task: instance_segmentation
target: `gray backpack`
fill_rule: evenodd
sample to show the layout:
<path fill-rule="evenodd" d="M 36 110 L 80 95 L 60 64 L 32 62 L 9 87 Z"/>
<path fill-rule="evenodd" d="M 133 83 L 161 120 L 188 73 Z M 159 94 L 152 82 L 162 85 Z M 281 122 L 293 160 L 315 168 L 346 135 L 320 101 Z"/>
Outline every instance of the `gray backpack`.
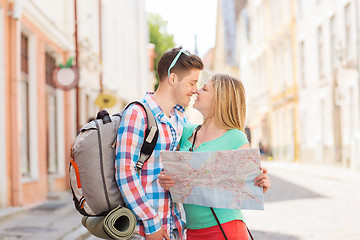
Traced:
<path fill-rule="evenodd" d="M 155 147 L 158 136 L 158 128 L 153 114 L 148 106 L 140 102 L 131 102 L 120 114 L 116 114 L 110 117 L 108 113 L 103 111 L 98 113 L 103 113 L 99 118 L 88 123 L 82 127 L 76 138 L 75 143 L 71 151 L 71 157 L 69 173 L 70 177 L 70 184 L 72 191 L 74 204 L 79 213 L 86 216 L 104 216 L 119 205 L 124 206 L 124 202 L 115 179 L 115 156 L 117 136 L 120 122 L 124 111 L 132 104 L 137 104 L 141 106 L 145 109 L 147 117 L 147 126 L 145 132 L 145 139 L 142 145 L 139 160 L 136 165 L 138 175 L 145 161 L 150 157 Z"/>

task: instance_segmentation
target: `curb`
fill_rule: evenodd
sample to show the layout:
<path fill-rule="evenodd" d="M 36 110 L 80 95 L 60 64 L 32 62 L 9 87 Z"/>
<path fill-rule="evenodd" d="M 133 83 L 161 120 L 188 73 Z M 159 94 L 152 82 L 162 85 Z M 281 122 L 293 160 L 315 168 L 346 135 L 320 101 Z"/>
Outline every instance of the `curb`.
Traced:
<path fill-rule="evenodd" d="M 8 221 L 18 217 L 24 214 L 28 211 L 28 209 L 21 207 L 7 207 L 5 208 L 0 208 L 0 225 Z"/>

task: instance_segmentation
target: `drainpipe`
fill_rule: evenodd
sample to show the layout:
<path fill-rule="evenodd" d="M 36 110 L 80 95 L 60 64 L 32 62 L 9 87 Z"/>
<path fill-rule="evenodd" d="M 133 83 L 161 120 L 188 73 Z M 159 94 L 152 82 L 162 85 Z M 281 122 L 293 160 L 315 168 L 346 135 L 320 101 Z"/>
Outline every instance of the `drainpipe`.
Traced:
<path fill-rule="evenodd" d="M 80 80 L 80 74 L 78 54 L 78 33 L 77 10 L 77 0 L 74 0 L 74 13 L 75 31 L 74 35 L 75 41 L 75 53 L 76 67 L 78 71 L 79 77 Z M 76 90 L 76 136 L 81 127 L 80 124 L 80 113 L 79 108 L 80 96 L 79 85 L 77 85 Z"/>

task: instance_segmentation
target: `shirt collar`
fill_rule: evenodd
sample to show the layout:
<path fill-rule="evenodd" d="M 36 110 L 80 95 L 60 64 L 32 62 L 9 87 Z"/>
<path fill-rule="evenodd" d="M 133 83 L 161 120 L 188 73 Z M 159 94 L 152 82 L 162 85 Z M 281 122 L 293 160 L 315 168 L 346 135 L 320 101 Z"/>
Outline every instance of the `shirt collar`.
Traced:
<path fill-rule="evenodd" d="M 164 114 L 161 108 L 155 101 L 152 96 L 155 93 L 151 92 L 147 92 L 144 98 L 144 100 L 148 105 L 152 111 L 154 115 L 155 116 L 161 118 L 165 115 Z M 172 109 L 176 110 L 175 113 L 176 115 L 176 111 L 178 111 L 182 113 L 186 112 L 185 111 L 184 107 L 180 106 L 181 105 L 177 105 Z"/>

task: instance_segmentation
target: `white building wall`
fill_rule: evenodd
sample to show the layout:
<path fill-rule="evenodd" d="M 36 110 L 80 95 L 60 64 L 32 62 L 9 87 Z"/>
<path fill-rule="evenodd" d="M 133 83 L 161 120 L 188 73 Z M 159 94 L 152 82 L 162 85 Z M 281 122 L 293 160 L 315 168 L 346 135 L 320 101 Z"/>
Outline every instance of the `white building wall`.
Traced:
<path fill-rule="evenodd" d="M 357 137 L 359 130 L 359 84 L 356 71 L 356 39 L 357 35 L 356 26 L 356 16 L 355 1 L 350 0 L 334 1 L 330 5 L 325 1 L 302 1 L 301 7 L 298 12 L 298 26 L 299 46 L 303 41 L 305 58 L 304 69 L 304 84 L 300 84 L 299 98 L 300 111 L 303 116 L 300 124 L 307 129 L 301 131 L 301 139 L 300 150 L 303 159 L 314 157 L 316 162 L 337 164 L 353 167 L 359 166 L 360 161 L 358 147 L 359 141 Z M 349 56 L 344 55 L 346 51 L 345 8 L 350 3 L 350 13 L 349 17 L 351 22 L 350 41 L 351 50 Z M 331 18 L 335 19 L 336 44 L 335 67 L 331 63 Z M 323 42 L 323 75 L 319 71 L 319 58 L 318 29 L 320 25 L 322 29 Z M 335 143 L 341 137 L 341 159 L 336 158 L 336 148 Z M 341 123 L 337 125 L 333 112 L 336 107 L 340 108 Z"/>
<path fill-rule="evenodd" d="M 78 38 L 78 45 L 79 61 L 80 77 L 79 81 L 80 95 L 79 99 L 80 123 L 82 125 L 86 124 L 91 117 L 96 118 L 96 112 L 100 109 L 95 105 L 95 101 L 100 91 L 100 75 L 101 69 L 99 28 L 99 0 L 77 0 Z"/>
<path fill-rule="evenodd" d="M 35 6 L 39 10 L 42 18 L 47 20 L 46 23 L 42 22 L 42 24 L 52 24 L 53 30 L 60 32 L 66 38 L 73 40 L 74 35 L 74 21 L 73 23 L 74 15 L 74 0 L 48 1 L 50 0 L 36 0 L 34 1 L 24 0 L 24 6 L 29 5 Z M 86 19 L 79 19 L 81 23 L 81 21 L 86 21 Z"/>
<path fill-rule="evenodd" d="M 140 66 L 142 66 L 139 72 L 139 89 L 138 93 L 141 98 L 144 94 L 144 93 L 149 91 L 153 91 L 153 87 L 149 83 L 149 66 L 148 45 L 150 40 L 149 37 L 149 33 L 147 20 L 146 7 L 145 0 L 139 0 L 136 5 L 137 5 L 138 28 L 138 36 L 139 58 Z"/>
<path fill-rule="evenodd" d="M 107 109 L 111 113 L 119 112 L 125 103 L 143 97 L 144 93 L 149 90 L 148 71 L 148 54 L 147 50 L 148 38 L 147 24 L 145 10 L 145 3 L 143 0 L 129 1 L 117 1 L 113 0 L 107 1 L 102 1 L 102 47 L 103 61 L 100 60 L 99 19 L 99 0 L 77 0 L 78 22 L 78 36 L 79 56 L 80 78 L 79 84 L 80 90 L 79 104 L 80 114 L 80 125 L 86 124 L 90 117 L 95 117 L 99 109 L 94 103 L 100 91 L 100 73 L 102 70 L 103 76 L 103 87 L 104 93 L 110 93 L 115 95 L 118 99 L 117 105 L 111 109 Z M 74 15 L 67 12 L 62 14 L 58 13 L 54 14 L 54 18 L 59 19 L 63 16 L 68 17 L 71 23 Z M 58 9 L 64 9 L 71 4 L 66 0 Z M 58 27 L 65 31 L 74 30 L 63 24 Z M 50 4 L 45 1 L 45 6 Z M 51 16 L 51 10 L 47 15 Z"/>
<path fill-rule="evenodd" d="M 248 103 L 247 122 L 252 127 L 252 138 L 255 142 L 254 147 L 263 138 L 264 130 L 257 127 L 263 119 L 261 113 L 267 108 L 271 131 L 273 149 L 278 160 L 285 160 L 293 158 L 295 133 L 294 118 L 298 117 L 299 125 L 298 136 L 300 140 L 299 145 L 300 160 L 325 164 L 339 164 L 359 169 L 360 163 L 359 80 L 357 72 L 356 58 L 357 54 L 356 41 L 359 35 L 356 28 L 356 14 L 360 13 L 360 9 L 356 10 L 356 1 L 352 0 L 332 1 L 314 1 L 308 0 L 296 1 L 296 32 L 298 48 L 293 51 L 291 33 L 286 26 L 290 23 L 291 1 L 263 0 L 247 1 L 246 11 L 250 17 L 251 36 L 247 40 L 246 21 L 243 16 L 239 18 L 238 43 L 240 47 L 240 77 L 245 83 Z M 298 93 L 299 100 L 298 104 L 299 114 L 295 116 L 297 107 L 296 103 L 285 106 L 287 99 L 276 100 L 274 106 L 269 106 L 270 96 L 280 96 L 287 89 L 291 90 L 293 86 L 299 86 Z M 345 7 L 350 3 L 350 40 L 346 41 L 345 21 Z M 336 47 L 335 68 L 332 64 L 331 38 L 335 35 Z M 294 82 L 293 53 L 298 59 L 297 83 Z M 322 72 L 320 72 L 319 57 L 319 25 L 321 29 L 321 38 Z M 338 141 L 341 137 L 341 160 L 338 160 Z M 350 43 L 348 55 L 344 57 L 346 42 Z M 331 22 L 335 19 L 335 34 L 331 33 Z M 261 21 L 271 19 L 265 23 L 263 34 Z M 260 10 L 265 6 L 270 11 Z M 340 109 L 338 114 L 335 109 Z"/>
<path fill-rule="evenodd" d="M 23 15 L 27 17 L 39 30 L 47 34 L 47 38 L 48 37 L 61 48 L 68 51 L 73 51 L 73 31 L 70 29 L 73 29 L 73 18 L 67 18 L 68 13 L 71 12 L 72 7 L 68 3 L 72 0 L 56 1 L 37 0 L 35 1 L 24 0 L 22 9 Z M 63 7 L 62 6 L 70 7 L 70 10 Z M 53 11 L 58 12 L 52 15 Z M 57 18 L 57 16 L 62 16 L 62 18 Z M 52 18 L 53 15 L 56 18 Z"/>
<path fill-rule="evenodd" d="M 262 139 L 263 133 L 262 121 L 267 115 L 270 108 L 269 104 L 268 87 L 270 83 L 268 76 L 270 67 L 266 65 L 267 51 L 267 44 L 265 36 L 267 27 L 264 20 L 266 12 L 262 1 L 249 1 L 246 8 L 238 18 L 238 24 L 237 35 L 238 37 L 237 44 L 239 51 L 239 60 L 240 78 L 244 84 L 247 98 L 247 118 L 246 125 L 250 127 L 253 147 L 257 147 L 258 142 Z M 250 32 L 248 29 L 248 25 L 250 22 Z"/>
<path fill-rule="evenodd" d="M 294 122 L 290 120 L 294 111 L 293 107 L 285 110 L 283 108 L 283 102 L 279 102 L 276 106 L 272 106 L 272 97 L 283 92 L 287 88 L 293 85 L 293 79 L 291 37 L 290 33 L 283 32 L 290 20 L 288 12 L 290 5 L 281 3 L 277 1 L 248 1 L 246 10 L 238 20 L 243 22 L 239 24 L 240 38 L 237 43 L 240 45 L 240 77 L 244 82 L 246 88 L 247 98 L 247 124 L 251 129 L 252 147 L 258 147 L 259 141 L 263 145 L 268 148 L 272 147 L 277 160 L 294 160 L 294 147 L 293 142 L 294 132 L 290 130 L 284 130 L 284 125 L 289 129 L 294 129 Z M 246 23 L 248 20 L 250 24 L 250 34 L 248 33 Z M 244 14 L 249 16 L 249 20 L 244 19 Z M 282 36 L 278 38 L 274 37 Z"/>
<path fill-rule="evenodd" d="M 103 27 L 103 58 L 104 80 L 104 85 L 116 93 L 120 100 L 117 106 L 113 108 L 116 112 L 122 108 L 123 104 L 143 97 L 145 93 L 149 88 L 148 73 L 148 55 L 147 51 L 148 37 L 145 9 L 145 4 L 144 0 L 126 1 L 127 0 L 115 1 L 103 1 L 104 12 Z"/>

